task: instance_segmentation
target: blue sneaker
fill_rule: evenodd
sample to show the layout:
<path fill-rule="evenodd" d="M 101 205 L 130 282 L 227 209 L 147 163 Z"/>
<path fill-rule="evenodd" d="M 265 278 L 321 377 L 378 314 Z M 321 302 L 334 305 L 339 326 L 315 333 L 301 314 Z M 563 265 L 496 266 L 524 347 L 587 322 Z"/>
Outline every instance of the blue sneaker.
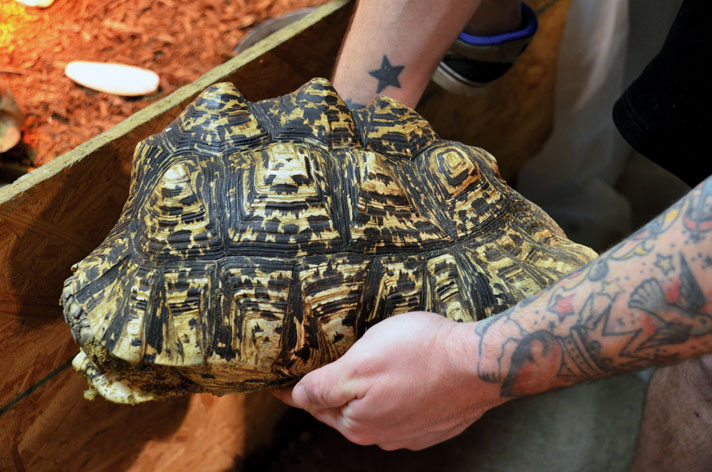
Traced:
<path fill-rule="evenodd" d="M 445 90 L 460 95 L 471 96 L 479 94 L 490 84 L 507 72 L 526 48 L 537 31 L 538 23 L 535 12 L 526 4 L 522 2 L 522 25 L 517 31 L 489 36 L 475 36 L 462 32 L 440 63 L 433 76 L 433 81 Z"/>

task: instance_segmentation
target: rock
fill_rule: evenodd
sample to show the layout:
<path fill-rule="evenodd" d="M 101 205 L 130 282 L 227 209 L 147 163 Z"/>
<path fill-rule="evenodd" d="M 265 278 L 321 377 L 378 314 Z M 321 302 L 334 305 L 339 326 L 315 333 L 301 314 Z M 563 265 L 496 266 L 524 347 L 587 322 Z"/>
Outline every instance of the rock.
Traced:
<path fill-rule="evenodd" d="M 285 27 L 303 18 L 313 11 L 316 7 L 308 7 L 288 12 L 276 18 L 271 18 L 264 21 L 252 29 L 235 47 L 232 52 L 234 56 L 247 49 L 256 43 Z M 242 28 L 248 26 L 253 23 L 243 20 Z"/>
<path fill-rule="evenodd" d="M 15 0 L 18 2 L 28 6 L 42 8 L 46 8 L 50 6 L 54 3 L 54 0 Z"/>
<path fill-rule="evenodd" d="M 17 104 L 8 89 L 0 87 L 0 153 L 5 152 L 14 147 L 19 142 L 21 135 L 21 125 L 23 121 L 23 115 Z"/>
<path fill-rule="evenodd" d="M 74 81 L 88 88 L 107 93 L 123 96 L 139 96 L 153 93 L 159 88 L 159 78 L 157 74 L 149 70 L 138 67 L 115 63 L 105 63 L 85 61 L 72 61 L 65 68 L 65 74 Z"/>

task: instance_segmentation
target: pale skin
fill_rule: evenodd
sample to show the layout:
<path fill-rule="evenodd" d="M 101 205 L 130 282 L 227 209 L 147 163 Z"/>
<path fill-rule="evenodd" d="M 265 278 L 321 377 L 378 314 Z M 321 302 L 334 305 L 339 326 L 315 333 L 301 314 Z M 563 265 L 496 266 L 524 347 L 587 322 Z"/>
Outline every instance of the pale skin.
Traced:
<path fill-rule="evenodd" d="M 712 358 L 708 356 L 677 362 L 712 352 L 712 339 L 708 327 L 711 314 L 712 266 L 707 259 L 711 246 L 712 202 L 709 179 L 656 220 L 584 268 L 502 314 L 478 323 L 458 324 L 432 313 L 410 313 L 391 318 L 371 328 L 342 358 L 305 376 L 294 388 L 274 392 L 287 403 L 307 410 L 357 444 L 377 444 L 385 449 L 422 449 L 457 435 L 488 410 L 511 399 L 622 372 L 675 362 L 657 371 L 650 386 L 633 470 L 712 470 L 712 455 L 708 438 L 712 438 Z M 481 35 L 512 31 L 521 23 L 519 3 L 508 0 L 445 1 L 436 3 L 419 0 L 361 0 L 334 74 L 333 84 L 350 105 L 366 104 L 383 94 L 415 107 L 437 63 L 461 29 Z M 695 218 L 701 224 L 689 226 Z M 389 59 L 384 69 L 383 56 Z"/>
<path fill-rule="evenodd" d="M 496 34 L 516 29 L 521 24 L 521 9 L 519 0 L 439 0 L 435 2 L 428 0 L 360 0 L 347 36 L 342 47 L 332 81 L 335 88 L 350 106 L 366 105 L 379 95 L 387 95 L 414 109 L 440 60 L 461 31 L 482 35 Z M 379 80 L 371 74 L 385 71 L 385 80 Z M 384 57 L 389 61 L 384 69 Z"/>

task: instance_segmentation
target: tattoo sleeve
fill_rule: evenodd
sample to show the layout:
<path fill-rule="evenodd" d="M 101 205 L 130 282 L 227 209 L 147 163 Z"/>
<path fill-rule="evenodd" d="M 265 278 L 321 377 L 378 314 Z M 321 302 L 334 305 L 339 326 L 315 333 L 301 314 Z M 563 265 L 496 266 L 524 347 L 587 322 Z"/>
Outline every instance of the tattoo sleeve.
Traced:
<path fill-rule="evenodd" d="M 502 397 L 513 397 L 535 393 L 596 378 L 712 352 L 712 178 L 709 178 L 685 197 L 640 230 L 595 260 L 545 290 L 496 316 L 475 324 L 475 331 L 479 345 L 478 374 L 482 380 L 502 383 Z"/>

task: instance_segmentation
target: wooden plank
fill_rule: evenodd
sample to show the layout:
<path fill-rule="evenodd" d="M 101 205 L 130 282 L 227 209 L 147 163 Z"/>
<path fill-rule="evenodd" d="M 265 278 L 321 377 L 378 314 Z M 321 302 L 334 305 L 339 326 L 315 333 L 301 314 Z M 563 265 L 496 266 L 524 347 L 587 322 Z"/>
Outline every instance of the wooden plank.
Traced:
<path fill-rule="evenodd" d="M 91 402 L 82 400 L 82 392 L 86 387 L 85 380 L 69 369 L 63 369 L 25 401 L 28 408 L 12 408 L 3 419 L 4 432 L 0 470 L 92 470 L 125 470 L 166 472 L 180 470 L 232 470 L 239 465 L 243 454 L 269 443 L 272 429 L 286 409 L 269 394 L 235 395 L 220 397 L 204 394 L 130 407 L 119 407 L 102 399 Z"/>
<path fill-rule="evenodd" d="M 72 264 L 84 257 L 102 240 L 116 220 L 127 195 L 131 160 L 136 142 L 166 127 L 199 92 L 215 82 L 234 81 L 251 101 L 287 93 L 312 77 L 329 75 L 351 13 L 351 5 L 342 0 L 325 5 L 307 17 L 263 41 L 185 87 L 127 119 L 115 127 L 8 186 L 0 190 L 0 312 L 0 372 L 0 470 L 56 470 L 61 465 L 64 470 L 176 470 L 177 464 L 194 464 L 199 470 L 228 470 L 239 457 L 264 444 L 285 407 L 267 392 L 218 398 L 203 395 L 137 407 L 122 407 L 99 400 L 87 402 L 81 397 L 86 382 L 67 366 L 77 349 L 64 322 L 58 302 L 63 282 Z"/>

